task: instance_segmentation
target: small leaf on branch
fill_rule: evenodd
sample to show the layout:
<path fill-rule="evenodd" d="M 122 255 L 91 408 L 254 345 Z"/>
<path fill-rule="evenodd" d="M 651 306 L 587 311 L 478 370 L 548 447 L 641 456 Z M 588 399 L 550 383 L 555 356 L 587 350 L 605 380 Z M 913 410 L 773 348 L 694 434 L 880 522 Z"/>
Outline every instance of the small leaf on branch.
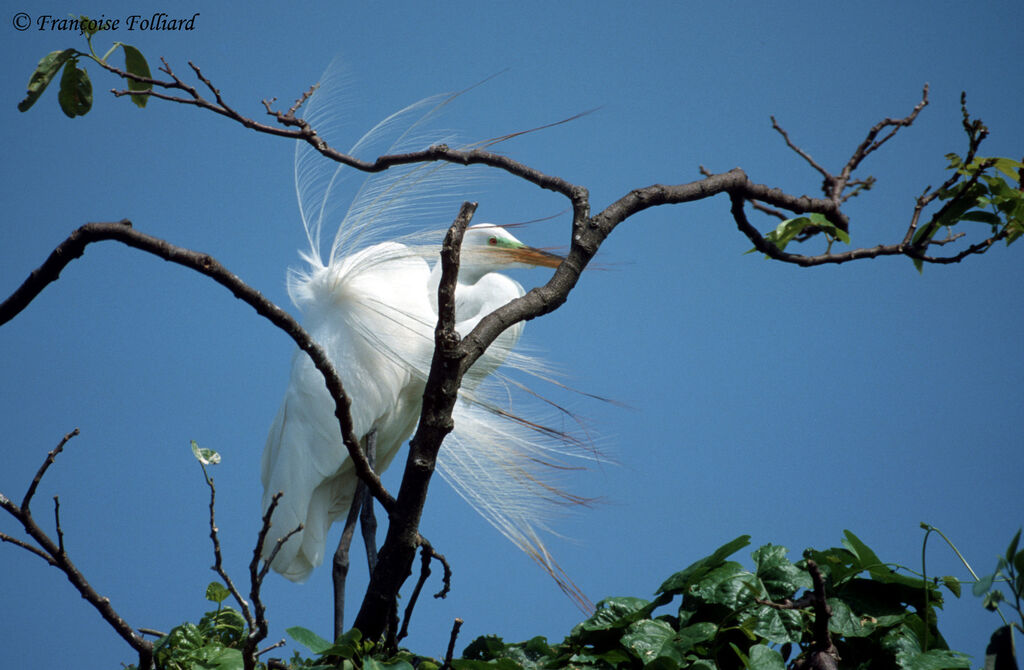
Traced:
<path fill-rule="evenodd" d="M 27 89 L 26 97 L 16 105 L 19 111 L 24 112 L 31 108 L 45 90 L 54 77 L 67 60 L 77 53 L 73 48 L 59 51 L 54 51 L 45 56 L 40 60 L 31 76 Z"/>
<path fill-rule="evenodd" d="M 205 596 L 207 600 L 220 604 L 230 596 L 230 592 L 222 583 L 215 581 L 209 584 L 206 590 Z"/>
<path fill-rule="evenodd" d="M 88 16 L 84 15 L 79 16 L 80 29 L 85 35 L 87 39 L 91 38 L 95 34 L 103 29 L 103 22 L 101 21 L 90 20 Z"/>
<path fill-rule="evenodd" d="M 290 637 L 307 648 L 315 654 L 320 654 L 325 650 L 331 647 L 331 643 L 321 637 L 308 629 L 296 626 L 288 628 L 285 631 Z"/>
<path fill-rule="evenodd" d="M 146 60 L 140 51 L 133 46 L 121 43 L 125 53 L 125 68 L 128 73 L 142 77 L 151 78 L 151 72 Z M 150 85 L 131 79 L 127 80 L 128 90 L 135 91 L 150 90 Z M 149 96 L 143 95 L 132 95 L 131 99 L 138 107 L 142 108 L 146 106 Z"/>
<path fill-rule="evenodd" d="M 85 115 L 92 108 L 92 84 L 86 71 L 77 67 L 77 59 L 72 57 L 65 63 L 60 85 L 58 99 L 61 109 L 70 118 Z"/>
<path fill-rule="evenodd" d="M 191 446 L 193 454 L 202 465 L 215 465 L 220 463 L 221 457 L 218 452 L 211 449 L 199 447 L 196 441 L 192 440 L 191 442 Z"/>

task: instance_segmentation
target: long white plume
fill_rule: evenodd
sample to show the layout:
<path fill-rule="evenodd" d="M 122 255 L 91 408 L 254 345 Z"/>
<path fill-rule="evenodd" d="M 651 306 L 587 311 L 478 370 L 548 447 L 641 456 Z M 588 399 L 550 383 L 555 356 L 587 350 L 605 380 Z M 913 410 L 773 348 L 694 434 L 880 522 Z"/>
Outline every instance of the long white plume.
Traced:
<path fill-rule="evenodd" d="M 436 162 L 399 167 L 365 177 L 351 168 L 328 161 L 306 143 L 299 142 L 295 154 L 296 191 L 309 247 L 301 253 L 307 267 L 291 270 L 287 284 L 293 301 L 303 312 L 308 330 L 327 350 L 353 400 L 353 418 L 359 434 L 418 403 L 429 366 L 435 315 L 422 309 L 419 296 L 396 302 L 377 297 L 372 283 L 402 272 L 418 278 L 436 260 L 443 232 L 478 179 L 473 169 Z M 480 363 L 481 369 L 503 367 L 485 379 L 469 375 L 454 414 L 455 427 L 439 453 L 438 468 L 444 479 L 499 531 L 541 565 L 582 608 L 590 603 L 553 559 L 542 538 L 565 507 L 587 502 L 560 490 L 557 479 L 586 460 L 597 459 L 588 442 L 522 417 L 522 412 L 542 405 L 520 391 L 524 384 L 513 379 L 517 371 L 544 380 L 552 373 L 538 357 L 511 350 L 521 326 L 497 340 Z M 326 535 L 331 523 L 347 511 L 355 483 L 322 381 L 300 351 L 293 368 L 291 387 L 268 439 L 263 468 L 265 507 L 277 486 L 287 489 L 270 541 L 302 522 L 307 525 L 302 535 L 284 546 L 273 567 L 299 581 L 323 560 Z M 458 144 L 453 135 L 430 129 L 440 111 L 457 96 L 445 94 L 421 100 L 385 118 L 353 145 L 348 154 L 370 161 L 383 154 L 419 150 L 438 143 Z M 305 117 L 327 142 L 336 147 L 335 129 L 348 119 L 341 70 L 333 65 L 308 103 Z M 391 437 L 401 443 L 414 426 L 398 421 Z M 526 398 L 514 414 L 508 400 L 518 393 Z M 382 457 L 385 468 L 396 447 Z"/>

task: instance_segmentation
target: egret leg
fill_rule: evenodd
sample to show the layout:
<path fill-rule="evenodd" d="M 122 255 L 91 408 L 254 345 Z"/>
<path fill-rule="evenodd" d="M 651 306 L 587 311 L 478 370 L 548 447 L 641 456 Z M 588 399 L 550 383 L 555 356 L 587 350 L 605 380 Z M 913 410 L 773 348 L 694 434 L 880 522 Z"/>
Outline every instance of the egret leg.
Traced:
<path fill-rule="evenodd" d="M 367 558 L 371 574 L 376 562 L 376 545 L 375 541 L 376 523 L 372 508 L 372 497 L 364 483 L 360 480 L 357 485 L 340 540 L 333 558 L 332 573 L 334 592 L 334 629 L 335 639 L 345 632 L 344 625 L 345 586 L 350 565 L 349 552 L 354 534 L 357 519 L 361 521 L 362 534 L 366 545 Z M 376 442 L 376 430 L 372 430 L 364 439 L 363 444 L 371 468 L 375 468 Z"/>
<path fill-rule="evenodd" d="M 377 555 L 376 538 L 377 524 L 373 507 L 373 498 L 368 488 L 361 481 L 357 495 L 361 497 L 360 526 L 366 552 L 369 573 L 372 574 L 377 562 Z M 372 430 L 366 437 L 364 447 L 371 470 L 376 468 L 376 430 Z"/>

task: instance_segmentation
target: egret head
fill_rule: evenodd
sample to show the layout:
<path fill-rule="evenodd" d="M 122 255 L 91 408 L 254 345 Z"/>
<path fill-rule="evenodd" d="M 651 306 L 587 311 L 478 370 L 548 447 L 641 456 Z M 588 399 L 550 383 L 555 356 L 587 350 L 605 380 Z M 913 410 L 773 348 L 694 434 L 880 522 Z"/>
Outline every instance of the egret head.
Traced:
<path fill-rule="evenodd" d="M 465 232 L 462 248 L 462 261 L 461 265 L 463 269 L 494 270 L 506 267 L 557 267 L 564 257 L 531 247 L 523 243 L 505 229 L 494 224 L 483 223 L 470 226 Z"/>

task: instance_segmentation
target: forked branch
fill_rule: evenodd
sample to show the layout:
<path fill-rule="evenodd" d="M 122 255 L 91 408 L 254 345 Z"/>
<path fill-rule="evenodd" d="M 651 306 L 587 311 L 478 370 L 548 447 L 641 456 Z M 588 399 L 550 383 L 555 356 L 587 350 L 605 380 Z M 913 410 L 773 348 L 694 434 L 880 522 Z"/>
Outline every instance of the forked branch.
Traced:
<path fill-rule="evenodd" d="M 26 533 L 37 545 L 14 538 L 4 533 L 0 533 L 0 541 L 13 544 L 31 552 L 62 572 L 81 595 L 138 654 L 140 668 L 151 668 L 153 656 L 153 643 L 142 637 L 118 614 L 111 604 L 110 599 L 99 595 L 71 559 L 65 549 L 59 515 L 55 506 L 56 531 L 59 541 L 55 543 L 46 532 L 39 527 L 31 513 L 30 504 L 44 476 L 69 441 L 80 433 L 77 428 L 64 436 L 57 446 L 49 452 L 29 486 L 21 504 L 17 505 L 0 492 L 0 507 L 18 521 Z"/>

